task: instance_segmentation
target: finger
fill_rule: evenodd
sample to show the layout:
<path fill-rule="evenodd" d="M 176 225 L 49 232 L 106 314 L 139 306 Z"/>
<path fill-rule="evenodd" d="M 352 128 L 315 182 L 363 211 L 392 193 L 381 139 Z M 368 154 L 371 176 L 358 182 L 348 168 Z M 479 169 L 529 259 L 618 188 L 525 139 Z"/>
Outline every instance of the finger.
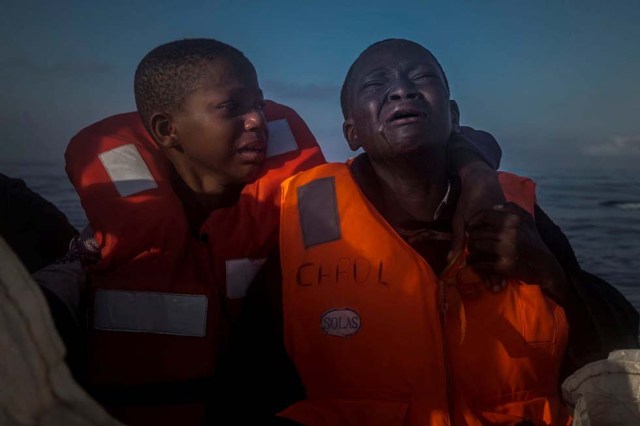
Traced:
<path fill-rule="evenodd" d="M 495 266 L 500 257 L 493 251 L 487 251 L 475 250 L 470 252 L 466 259 L 466 263 L 475 270 L 479 272 L 494 272 Z"/>
<path fill-rule="evenodd" d="M 484 209 L 480 210 L 470 218 L 467 224 L 469 231 L 479 228 L 486 227 L 493 227 L 495 228 L 501 226 L 504 221 L 504 216 L 509 213 L 497 211 L 493 209 Z"/>
<path fill-rule="evenodd" d="M 500 284 L 500 280 L 494 279 L 488 282 L 488 277 L 498 276 L 501 277 L 506 275 L 498 270 L 497 266 L 497 262 L 479 262 L 475 264 L 470 266 L 476 273 L 483 277 L 483 281 L 487 288 L 491 289 L 495 286 L 496 287 Z"/>
<path fill-rule="evenodd" d="M 467 221 L 467 229 L 469 230 L 473 228 L 473 227 L 477 227 L 486 222 L 484 218 L 485 214 L 486 215 L 489 210 L 485 209 L 483 209 L 476 211 Z"/>
<path fill-rule="evenodd" d="M 491 241 L 499 241 L 502 237 L 502 233 L 492 227 L 483 227 L 479 228 L 475 228 L 474 230 L 470 230 L 467 235 L 468 240 L 467 244 L 469 245 L 473 241 L 480 241 L 484 240 Z"/>
<path fill-rule="evenodd" d="M 470 253 L 477 251 L 490 251 L 498 255 L 506 257 L 515 257 L 517 253 L 517 244 L 518 230 L 513 228 L 508 228 L 498 231 L 488 230 L 476 231 L 468 235 L 467 244 Z"/>
<path fill-rule="evenodd" d="M 510 277 L 514 274 L 516 264 L 513 259 L 491 253 L 486 253 L 478 252 L 469 255 L 467 264 L 475 270 L 478 273 L 486 275 L 493 274 Z"/>
<path fill-rule="evenodd" d="M 501 241 L 498 239 L 472 239 L 470 238 L 467 245 L 469 252 L 469 256 L 473 261 L 473 255 L 480 253 L 489 253 L 495 255 L 501 254 Z"/>
<path fill-rule="evenodd" d="M 493 210 L 501 211 L 513 214 L 518 216 L 522 219 L 528 219 L 533 220 L 532 215 L 528 211 L 524 209 L 519 205 L 513 202 L 505 202 L 507 203 L 500 204 L 493 207 Z"/>
<path fill-rule="evenodd" d="M 518 227 L 523 219 L 519 214 L 513 213 L 505 209 L 495 209 L 488 209 L 480 211 L 470 219 L 467 225 L 469 232 L 471 232 L 476 229 L 486 227 L 497 229 L 508 227 Z"/>

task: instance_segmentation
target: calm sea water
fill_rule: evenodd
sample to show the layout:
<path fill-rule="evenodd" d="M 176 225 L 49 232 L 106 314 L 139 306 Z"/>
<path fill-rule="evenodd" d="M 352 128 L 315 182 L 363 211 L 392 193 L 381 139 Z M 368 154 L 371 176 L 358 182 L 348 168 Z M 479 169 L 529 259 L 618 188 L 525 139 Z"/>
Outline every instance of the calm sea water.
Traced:
<path fill-rule="evenodd" d="M 584 269 L 599 276 L 614 285 L 640 310 L 640 280 L 637 275 L 640 270 L 640 174 L 632 171 L 593 171 L 567 172 L 519 172 L 535 179 L 538 184 L 538 201 L 541 206 L 567 234 Z M 72 224 L 79 229 L 85 227 L 86 219 L 77 195 L 67 179 L 62 163 L 0 163 L 0 173 L 23 179 L 30 188 L 52 202 L 66 214 Z"/>

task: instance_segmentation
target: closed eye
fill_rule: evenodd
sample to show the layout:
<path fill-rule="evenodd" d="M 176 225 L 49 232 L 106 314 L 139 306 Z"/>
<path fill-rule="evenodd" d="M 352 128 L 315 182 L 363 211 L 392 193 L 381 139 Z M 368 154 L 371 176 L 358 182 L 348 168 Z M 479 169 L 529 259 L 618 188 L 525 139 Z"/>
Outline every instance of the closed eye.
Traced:
<path fill-rule="evenodd" d="M 413 76 L 412 79 L 417 80 L 425 80 L 437 78 L 439 77 L 436 74 L 432 73 L 421 73 Z"/>
<path fill-rule="evenodd" d="M 235 101 L 229 101 L 221 103 L 216 107 L 219 109 L 223 109 L 223 110 L 231 112 L 235 110 L 239 107 L 239 103 Z"/>
<path fill-rule="evenodd" d="M 385 81 L 381 80 L 368 80 L 370 81 L 366 81 L 362 84 L 362 88 L 364 89 L 376 87 L 379 87 L 385 84 Z"/>

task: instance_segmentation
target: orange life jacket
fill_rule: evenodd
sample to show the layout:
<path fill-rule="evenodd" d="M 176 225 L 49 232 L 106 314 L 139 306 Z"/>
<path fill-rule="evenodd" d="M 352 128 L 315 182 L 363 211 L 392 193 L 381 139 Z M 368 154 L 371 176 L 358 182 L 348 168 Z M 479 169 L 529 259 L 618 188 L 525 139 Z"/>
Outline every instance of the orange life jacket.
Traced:
<path fill-rule="evenodd" d="M 282 180 L 299 171 L 324 162 L 324 158 L 309 128 L 291 108 L 267 100 L 265 114 L 269 128 L 269 140 L 264 169 L 259 178 L 245 187 L 238 202 L 230 208 L 214 211 L 201 227 L 199 236 L 192 235 L 180 200 L 174 192 L 170 180 L 172 166 L 146 131 L 137 113 L 126 113 L 107 118 L 84 129 L 71 140 L 66 152 L 67 172 L 78 193 L 101 250 L 102 260 L 90 273 L 91 299 L 89 317 L 89 385 L 98 399 L 126 424 L 201 424 L 204 411 L 198 387 L 206 391 L 226 342 L 230 311 L 237 309 L 233 301 L 241 299 L 256 272 L 277 241 L 279 191 Z"/>
<path fill-rule="evenodd" d="M 528 419 L 534 424 L 558 425 L 567 423 L 568 415 L 559 398 L 559 371 L 567 341 L 568 328 L 563 309 L 543 294 L 539 286 L 511 280 L 505 290 L 495 295 L 486 289 L 481 280 L 464 262 L 463 254 L 438 277 L 423 258 L 402 239 L 365 198 L 345 164 L 326 164 L 294 176 L 283 184 L 280 239 L 283 280 L 283 311 L 285 343 L 307 392 L 307 399 L 291 406 L 281 414 L 309 426 L 322 425 L 515 425 Z M 535 184 L 530 180 L 502 173 L 500 179 L 506 198 L 533 213 Z"/>

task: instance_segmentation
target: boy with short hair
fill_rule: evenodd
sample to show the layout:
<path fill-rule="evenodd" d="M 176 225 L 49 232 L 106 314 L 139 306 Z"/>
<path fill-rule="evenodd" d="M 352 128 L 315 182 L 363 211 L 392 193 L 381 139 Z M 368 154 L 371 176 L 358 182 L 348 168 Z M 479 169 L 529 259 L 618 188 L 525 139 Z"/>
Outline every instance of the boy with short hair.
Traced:
<path fill-rule="evenodd" d="M 90 267 L 88 388 L 103 403 L 126 424 L 201 424 L 204 414 L 204 403 L 215 385 L 212 381 L 229 333 L 229 323 L 250 280 L 277 238 L 277 199 L 279 183 L 287 176 L 325 161 L 316 142 L 303 121 L 289 108 L 263 99 L 254 67 L 240 51 L 224 43 L 206 38 L 171 42 L 153 49 L 139 64 L 134 81 L 138 112 L 110 117 L 81 131 L 70 143 L 66 153 L 68 175 L 79 194 L 101 253 L 101 262 Z"/>
<path fill-rule="evenodd" d="M 582 271 L 564 234 L 536 204 L 534 182 L 505 172 L 499 178 L 508 202 L 478 211 L 469 221 L 465 251 L 451 259 L 453 210 L 459 202 L 447 170 L 448 142 L 459 126 L 459 109 L 451 96 L 443 69 L 428 49 L 410 40 L 388 39 L 367 47 L 351 66 L 343 86 L 344 136 L 352 150 L 363 148 L 365 152 L 345 164 L 325 164 L 297 174 L 283 183 L 279 253 L 267 261 L 253 288 L 244 320 L 248 335 L 239 342 L 237 374 L 252 377 L 255 385 L 242 396 L 267 410 L 285 408 L 281 415 L 307 426 L 337 424 L 393 425 L 455 424 L 460 425 L 566 425 L 570 415 L 559 394 L 560 378 L 589 361 L 606 356 L 614 348 L 638 347 L 638 313 L 614 288 Z M 484 274 L 496 274 L 505 278 L 506 287 L 492 292 L 481 281 Z M 250 360 L 242 356 L 260 351 L 263 357 Z M 621 315 L 597 315 L 600 309 Z M 593 330 L 608 330 L 595 337 Z"/>
<path fill-rule="evenodd" d="M 267 126 L 263 111 L 265 104 L 254 67 L 240 51 L 226 44 L 212 40 L 185 40 L 164 45 L 152 50 L 140 63 L 135 74 L 135 94 L 137 108 L 146 129 L 170 161 L 186 187 L 173 187 L 187 198 L 194 198 L 194 206 L 199 204 L 209 211 L 234 204 L 244 186 L 258 176 L 265 157 L 267 142 Z M 191 224 L 197 229 L 199 220 Z"/>

